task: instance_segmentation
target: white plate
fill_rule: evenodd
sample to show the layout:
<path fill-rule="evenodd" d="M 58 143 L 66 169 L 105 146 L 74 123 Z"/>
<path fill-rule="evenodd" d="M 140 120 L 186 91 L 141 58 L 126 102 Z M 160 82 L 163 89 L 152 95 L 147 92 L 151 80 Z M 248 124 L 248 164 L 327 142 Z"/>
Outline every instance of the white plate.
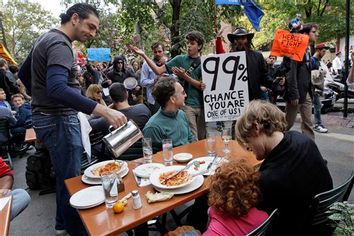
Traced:
<path fill-rule="evenodd" d="M 204 177 L 201 175 L 197 175 L 199 176 L 196 176 L 192 183 L 184 187 L 176 189 L 162 189 L 154 186 L 155 189 L 160 192 L 166 192 L 176 194 L 183 194 L 191 192 L 197 189 L 202 186 L 204 181 Z"/>
<path fill-rule="evenodd" d="M 159 170 L 165 167 L 163 164 L 157 163 L 148 163 L 140 165 L 134 169 L 136 175 L 143 178 L 149 178 L 151 174 L 155 171 Z"/>
<path fill-rule="evenodd" d="M 197 173 L 203 171 L 205 171 L 210 163 L 213 161 L 214 157 L 210 156 L 204 156 L 206 157 L 202 157 L 196 158 L 190 161 L 188 164 L 195 161 L 203 161 L 206 163 L 200 164 L 200 165 L 196 170 L 194 165 L 193 165 L 188 169 L 192 174 Z M 214 163 L 211 167 L 208 172 L 204 173 L 203 175 L 207 176 L 212 175 L 215 173 L 216 168 L 222 164 L 222 163 L 227 162 L 227 160 L 221 157 L 215 157 L 217 158 Z"/>
<path fill-rule="evenodd" d="M 173 165 L 175 166 L 167 166 L 161 169 L 154 172 L 150 175 L 150 181 L 152 185 L 161 189 L 175 189 L 183 187 L 190 184 L 195 178 L 194 176 L 190 181 L 177 186 L 168 186 L 161 184 L 159 178 L 162 173 L 173 171 L 177 171 L 182 169 L 186 166 Z"/>
<path fill-rule="evenodd" d="M 110 161 L 106 161 L 100 162 L 88 167 L 84 172 L 85 175 L 90 178 L 96 179 L 100 179 L 101 177 L 93 174 L 92 171 L 99 167 L 103 166 L 109 163 L 116 162 L 113 160 L 108 160 Z M 122 166 L 120 170 L 120 171 L 117 172 L 118 175 L 120 175 L 124 172 L 125 172 L 128 167 L 128 166 L 127 162 L 119 160 L 118 161 Z"/>
<path fill-rule="evenodd" d="M 101 179 L 91 178 L 88 177 L 84 174 L 81 179 L 82 181 L 83 182 L 90 185 L 98 185 L 102 184 Z M 121 179 L 122 178 L 125 177 L 128 173 L 129 172 L 129 168 L 126 168 L 124 172 L 120 174 Z"/>
<path fill-rule="evenodd" d="M 193 155 L 189 153 L 177 153 L 179 154 L 175 154 L 173 157 L 175 161 L 176 160 L 178 162 L 186 162 L 192 159 L 193 157 Z"/>
<path fill-rule="evenodd" d="M 86 188 L 79 191 L 72 195 L 70 199 L 70 205 L 75 208 L 80 209 L 86 209 L 94 207 L 99 205 L 105 202 L 105 198 L 102 186 L 93 186 Z"/>

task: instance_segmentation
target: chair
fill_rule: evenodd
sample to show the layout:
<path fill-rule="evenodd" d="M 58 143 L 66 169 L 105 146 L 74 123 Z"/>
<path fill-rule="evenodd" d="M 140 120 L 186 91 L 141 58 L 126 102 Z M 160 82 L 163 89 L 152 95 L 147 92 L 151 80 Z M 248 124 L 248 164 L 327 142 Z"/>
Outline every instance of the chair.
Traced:
<path fill-rule="evenodd" d="M 8 163 L 11 169 L 13 169 L 13 165 L 11 157 L 10 152 L 12 146 L 11 141 L 11 136 L 9 124 L 7 119 L 0 119 L 0 138 L 4 140 L 0 141 L 0 156 L 1 154 L 4 158 L 4 161 Z"/>
<path fill-rule="evenodd" d="M 337 187 L 333 189 L 316 195 L 312 201 L 310 205 L 310 210 L 309 227 L 308 225 L 310 231 L 317 235 L 330 235 L 331 231 L 335 229 L 329 225 L 330 221 L 328 218 L 329 214 L 327 212 L 332 205 L 336 202 L 342 202 L 348 199 L 352 189 L 354 181 L 354 170 L 348 179 L 344 183 Z"/>
<path fill-rule="evenodd" d="M 278 209 L 275 209 L 263 223 L 255 229 L 246 235 L 249 236 L 262 236 L 267 235 L 267 234 L 273 225 L 275 224 L 279 214 L 278 211 Z"/>

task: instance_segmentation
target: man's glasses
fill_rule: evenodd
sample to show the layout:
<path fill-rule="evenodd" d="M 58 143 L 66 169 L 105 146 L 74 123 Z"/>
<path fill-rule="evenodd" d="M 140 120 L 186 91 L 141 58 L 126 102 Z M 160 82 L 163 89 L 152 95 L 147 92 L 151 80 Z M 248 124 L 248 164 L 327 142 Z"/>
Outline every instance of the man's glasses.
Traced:
<path fill-rule="evenodd" d="M 120 61 L 118 61 L 117 64 L 124 64 L 124 62 Z"/>

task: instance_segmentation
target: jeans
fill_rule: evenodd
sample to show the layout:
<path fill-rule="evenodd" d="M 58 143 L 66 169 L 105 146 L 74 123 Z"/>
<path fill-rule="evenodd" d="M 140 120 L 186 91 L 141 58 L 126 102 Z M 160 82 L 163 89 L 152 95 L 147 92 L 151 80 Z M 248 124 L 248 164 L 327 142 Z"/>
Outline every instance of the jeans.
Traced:
<path fill-rule="evenodd" d="M 49 152 L 56 177 L 56 202 L 57 206 L 56 213 L 56 223 L 55 227 L 57 230 L 61 230 L 65 229 L 71 235 L 85 235 L 86 232 L 76 209 L 72 208 L 69 203 L 70 197 L 63 180 L 80 175 L 81 169 L 81 156 L 83 152 L 83 148 L 81 138 L 81 133 L 79 120 L 76 114 L 68 115 L 53 115 L 41 113 L 36 113 L 32 115 L 33 125 L 37 138 L 42 142 Z"/>
<path fill-rule="evenodd" d="M 11 216 L 11 220 L 12 220 L 24 210 L 29 204 L 31 200 L 31 198 L 27 192 L 23 189 L 14 189 L 7 194 L 7 196 L 12 196 L 13 200 L 12 198 Z"/>
<path fill-rule="evenodd" d="M 315 125 L 320 125 L 322 124 L 321 119 L 321 106 L 320 95 L 315 92 L 314 94 L 313 101 L 314 109 L 314 113 Z"/>

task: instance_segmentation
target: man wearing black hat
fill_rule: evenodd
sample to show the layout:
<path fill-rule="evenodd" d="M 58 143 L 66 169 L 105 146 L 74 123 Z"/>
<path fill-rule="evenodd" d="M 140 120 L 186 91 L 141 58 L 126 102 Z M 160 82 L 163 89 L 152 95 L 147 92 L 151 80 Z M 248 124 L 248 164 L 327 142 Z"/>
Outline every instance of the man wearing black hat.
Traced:
<path fill-rule="evenodd" d="M 266 84 L 267 78 L 267 71 L 265 62 L 262 54 L 252 49 L 253 47 L 252 40 L 255 34 L 248 32 L 245 28 L 241 27 L 237 27 L 235 31 L 231 34 L 228 34 L 227 36 L 231 44 L 231 52 L 245 51 L 246 53 L 247 68 L 248 80 L 249 96 L 249 100 L 260 99 L 262 93 L 261 86 L 270 87 Z"/>

